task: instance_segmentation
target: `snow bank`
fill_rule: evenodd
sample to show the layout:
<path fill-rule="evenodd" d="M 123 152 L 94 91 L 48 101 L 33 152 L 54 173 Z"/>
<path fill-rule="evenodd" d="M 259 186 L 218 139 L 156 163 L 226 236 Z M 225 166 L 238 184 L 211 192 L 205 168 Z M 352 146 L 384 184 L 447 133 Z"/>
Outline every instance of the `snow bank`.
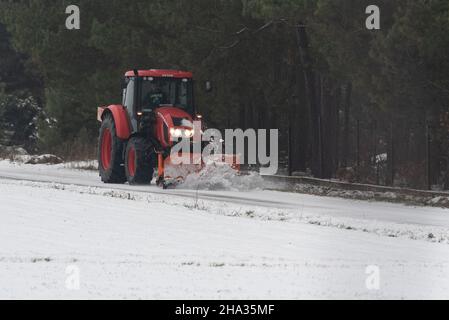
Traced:
<path fill-rule="evenodd" d="M 10 155 L 8 160 L 1 160 L 4 161 L 9 161 L 13 164 L 28 164 L 32 165 L 47 164 L 56 165 L 54 164 L 59 164 L 63 163 L 63 159 L 57 156 L 52 154 L 30 155 L 25 152 L 25 153 L 10 154 Z"/>
<path fill-rule="evenodd" d="M 58 164 L 63 163 L 63 160 L 59 157 L 55 155 L 49 154 L 44 154 L 42 155 L 33 155 L 24 163 L 29 164 L 34 164 L 32 165 L 39 164 Z"/>
<path fill-rule="evenodd" d="M 210 162 L 199 172 L 188 175 L 183 183 L 178 187 L 185 189 L 212 190 L 246 191 L 253 190 L 258 190 L 263 188 L 265 183 L 261 176 L 254 172 L 244 175 L 239 173 L 230 166 L 231 165 Z"/>
<path fill-rule="evenodd" d="M 89 171 L 98 170 L 98 161 L 96 160 L 75 161 L 65 162 L 61 162 L 59 157 L 51 155 L 45 155 L 33 156 L 27 155 L 25 156 L 15 156 L 13 161 L 6 159 L 0 159 L 0 166 L 7 168 L 9 167 L 14 168 L 18 168 L 30 170 L 35 170 L 39 171 L 40 169 L 48 171 L 49 174 L 55 172 L 67 169 L 67 171 L 74 170 L 79 171 L 77 170 Z"/>
<path fill-rule="evenodd" d="M 397 193 L 393 192 L 376 192 L 372 191 L 350 190 L 328 187 L 330 186 L 322 186 L 303 183 L 294 184 L 292 191 L 305 194 L 350 199 L 374 201 L 381 201 L 397 203 L 402 203 L 410 205 L 423 206 L 429 206 L 445 208 L 449 208 L 449 192 L 447 196 L 441 196 L 425 195 L 425 193 L 421 196 Z M 289 187 L 285 187 L 286 190 Z M 280 188 L 276 188 L 281 190 Z"/>
<path fill-rule="evenodd" d="M 63 164 L 64 168 L 70 169 L 81 170 L 97 171 L 98 169 L 98 161 L 96 160 L 86 160 L 84 161 L 80 161 L 66 162 Z"/>

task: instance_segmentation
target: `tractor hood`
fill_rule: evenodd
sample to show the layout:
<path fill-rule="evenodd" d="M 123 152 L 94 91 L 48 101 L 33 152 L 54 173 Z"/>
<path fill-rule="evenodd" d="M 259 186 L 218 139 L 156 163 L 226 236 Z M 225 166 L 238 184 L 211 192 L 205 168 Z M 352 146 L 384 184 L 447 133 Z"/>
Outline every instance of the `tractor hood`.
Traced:
<path fill-rule="evenodd" d="M 156 118 L 155 135 L 161 143 L 163 147 L 169 147 L 173 145 L 172 136 L 176 131 L 176 138 L 181 138 L 183 134 L 187 133 L 191 133 L 193 129 L 193 120 L 191 115 L 182 109 L 174 107 L 161 107 L 155 110 Z"/>

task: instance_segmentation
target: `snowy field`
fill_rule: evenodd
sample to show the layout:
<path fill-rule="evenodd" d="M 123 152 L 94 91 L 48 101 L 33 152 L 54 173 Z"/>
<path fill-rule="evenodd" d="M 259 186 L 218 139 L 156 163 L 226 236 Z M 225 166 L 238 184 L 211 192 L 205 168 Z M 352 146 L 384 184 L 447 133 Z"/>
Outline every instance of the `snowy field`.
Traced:
<path fill-rule="evenodd" d="M 41 299 L 141 299 L 309 299 L 313 298 L 332 299 L 449 299 L 449 210 L 429 207 L 415 207 L 388 203 L 359 201 L 262 190 L 258 177 L 225 177 L 225 181 L 198 180 L 176 190 L 163 190 L 153 186 L 106 185 L 100 183 L 96 172 L 76 170 L 65 165 L 23 165 L 0 161 L 0 299 L 26 298 Z M 203 190 L 214 186 L 223 190 Z"/>

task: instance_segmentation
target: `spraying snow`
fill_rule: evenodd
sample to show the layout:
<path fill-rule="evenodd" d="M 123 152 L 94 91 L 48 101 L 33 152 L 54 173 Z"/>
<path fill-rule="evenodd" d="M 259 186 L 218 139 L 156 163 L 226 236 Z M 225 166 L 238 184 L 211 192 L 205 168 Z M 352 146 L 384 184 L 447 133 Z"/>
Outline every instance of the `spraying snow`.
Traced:
<path fill-rule="evenodd" d="M 243 175 L 234 170 L 229 164 L 209 161 L 201 171 L 188 175 L 183 183 L 179 185 L 179 188 L 205 190 L 218 190 L 241 191 L 258 190 L 263 188 L 264 182 L 261 176 L 257 173 L 253 172 Z"/>

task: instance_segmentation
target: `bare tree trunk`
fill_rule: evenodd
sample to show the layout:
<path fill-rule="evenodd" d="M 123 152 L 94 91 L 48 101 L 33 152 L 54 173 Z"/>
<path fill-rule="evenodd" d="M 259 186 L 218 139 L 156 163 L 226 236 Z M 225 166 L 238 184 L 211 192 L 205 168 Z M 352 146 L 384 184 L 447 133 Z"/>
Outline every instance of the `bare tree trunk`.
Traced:
<path fill-rule="evenodd" d="M 334 148 L 334 173 L 337 171 L 340 166 L 340 156 L 339 158 L 340 152 L 340 113 L 341 93 L 341 89 L 340 85 L 337 85 L 335 89 L 335 101 L 333 111 L 333 115 L 334 133 L 335 133 L 334 137 L 335 141 Z"/>
<path fill-rule="evenodd" d="M 323 178 L 332 178 L 336 172 L 337 152 L 338 137 L 337 130 L 338 107 L 336 91 L 333 84 L 329 79 L 322 79 L 321 92 L 322 128 L 322 145 L 323 143 L 322 151 L 323 173 Z"/>
<path fill-rule="evenodd" d="M 310 111 L 311 122 L 312 153 L 312 160 L 311 167 L 313 175 L 321 178 L 323 173 L 322 166 L 322 150 L 321 127 L 321 112 L 318 100 L 318 91 L 316 85 L 316 78 L 312 66 L 312 62 L 309 55 L 309 46 L 307 34 L 303 23 L 299 22 L 297 26 L 297 36 L 301 62 L 303 70 L 305 86 L 305 91 L 307 98 Z"/>
<path fill-rule="evenodd" d="M 304 79 L 302 75 L 302 69 L 297 62 L 294 72 L 296 80 L 294 106 L 295 110 L 294 117 L 294 123 L 293 127 L 295 139 L 294 147 L 295 161 L 296 168 L 300 171 L 305 172 L 307 168 L 309 145 L 309 116 L 308 107 L 306 103 Z"/>
<path fill-rule="evenodd" d="M 342 151 L 343 149 L 342 156 L 342 165 L 345 167 L 349 166 L 348 165 L 349 153 L 349 136 L 350 116 L 351 102 L 352 88 L 352 84 L 348 83 L 345 89 L 345 95 L 344 118 L 344 123 L 343 142 Z"/>

